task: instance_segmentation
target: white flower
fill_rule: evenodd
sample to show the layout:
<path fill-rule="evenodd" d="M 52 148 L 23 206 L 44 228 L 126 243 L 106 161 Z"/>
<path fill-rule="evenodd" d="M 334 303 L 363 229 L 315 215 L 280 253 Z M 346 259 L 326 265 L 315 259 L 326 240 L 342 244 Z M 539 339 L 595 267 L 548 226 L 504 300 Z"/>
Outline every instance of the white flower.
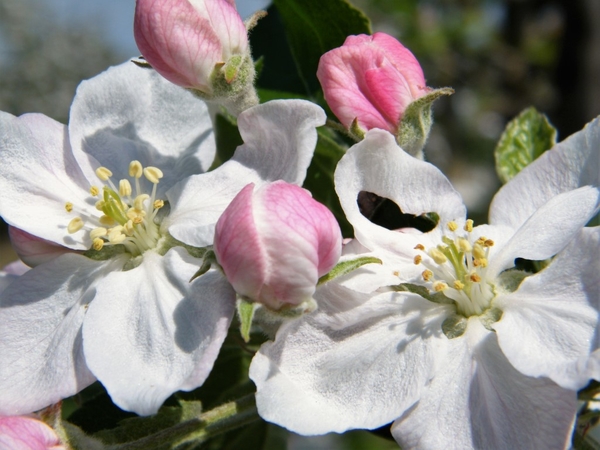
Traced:
<path fill-rule="evenodd" d="M 316 434 L 358 428 L 376 428 L 393 421 L 392 433 L 402 448 L 495 448 L 563 448 L 568 445 L 577 406 L 575 390 L 587 384 L 589 374 L 580 370 L 596 347 L 600 228 L 582 228 L 598 209 L 600 122 L 596 121 L 535 161 L 498 192 L 491 207 L 491 224 L 473 227 L 457 192 L 437 169 L 400 151 L 389 133 L 374 129 L 342 158 L 336 172 L 336 189 L 357 240 L 345 252 L 370 252 L 384 261 L 383 266 L 367 265 L 337 283 L 326 284 L 315 296 L 321 308 L 314 314 L 281 326 L 273 343 L 264 344 L 253 360 L 249 374 L 257 386 L 257 407 L 262 417 L 301 434 Z M 362 190 L 393 200 L 405 214 L 437 213 L 440 223 L 427 234 L 409 230 L 389 231 L 372 223 L 360 213 L 356 198 Z M 554 257 L 549 266 L 534 275 L 512 271 L 516 257 L 537 261 Z M 396 292 L 387 286 L 403 285 L 412 291 Z"/>
<path fill-rule="evenodd" d="M 214 270 L 188 283 L 202 262 L 195 248 L 211 244 L 215 221 L 233 197 L 247 182 L 261 183 L 281 178 L 301 184 L 317 140 L 315 127 L 325 122 L 322 109 L 302 101 L 280 101 L 258 106 L 239 116 L 239 127 L 245 142 L 231 160 L 212 172 L 205 173 L 214 158 L 214 136 L 205 104 L 153 72 L 126 63 L 80 85 L 73 104 L 68 128 L 42 115 L 27 115 L 17 118 L 3 112 L 0 116 L 0 215 L 12 226 L 24 232 L 17 241 L 19 253 L 39 264 L 10 284 L 0 295 L 0 414 L 17 414 L 33 411 L 72 395 L 98 378 L 120 408 L 151 415 L 173 391 L 195 389 L 209 374 L 233 315 L 235 293 L 223 277 Z M 43 247 L 58 244 L 71 250 L 59 256 Z"/>

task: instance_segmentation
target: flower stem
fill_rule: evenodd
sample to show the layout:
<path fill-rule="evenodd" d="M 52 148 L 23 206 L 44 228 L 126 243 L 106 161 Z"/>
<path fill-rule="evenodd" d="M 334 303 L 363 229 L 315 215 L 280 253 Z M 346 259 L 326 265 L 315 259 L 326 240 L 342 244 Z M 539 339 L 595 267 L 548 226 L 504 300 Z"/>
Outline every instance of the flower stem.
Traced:
<path fill-rule="evenodd" d="M 175 447 L 184 443 L 193 442 L 198 444 L 223 433 L 253 422 L 259 419 L 256 408 L 254 394 L 242 398 L 222 405 L 191 419 L 137 440 L 107 447 L 107 450 L 155 450 Z"/>

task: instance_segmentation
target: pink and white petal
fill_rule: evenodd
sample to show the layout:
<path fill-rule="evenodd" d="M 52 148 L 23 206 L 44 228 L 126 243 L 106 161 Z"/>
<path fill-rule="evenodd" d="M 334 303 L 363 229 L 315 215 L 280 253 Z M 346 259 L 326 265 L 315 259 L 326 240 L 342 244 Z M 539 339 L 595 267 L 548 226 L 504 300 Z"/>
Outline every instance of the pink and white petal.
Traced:
<path fill-rule="evenodd" d="M 40 409 L 78 392 L 93 382 L 95 378 L 87 367 L 82 348 L 81 327 L 89 304 L 94 298 L 98 281 L 106 275 L 120 261 L 106 262 L 93 261 L 77 254 L 65 254 L 46 264 L 42 264 L 22 275 L 7 287 L 0 295 L 0 355 L 0 414 L 25 414 Z"/>
<path fill-rule="evenodd" d="M 432 165 L 412 157 L 398 147 L 393 136 L 389 133 L 381 130 L 370 130 L 364 140 L 353 146 L 340 161 L 335 172 L 336 191 L 347 218 L 354 228 L 355 236 L 363 245 L 373 250 L 383 248 L 405 257 L 412 261 L 415 245 L 422 242 L 429 236 L 437 236 L 450 220 L 464 221 L 466 210 L 459 195 L 440 171 Z M 439 215 L 440 221 L 436 229 L 423 235 L 414 235 L 407 234 L 400 240 L 397 232 L 388 230 L 374 224 L 361 214 L 357 201 L 358 194 L 362 191 L 366 191 L 394 201 L 404 213 L 419 215 L 433 211 Z"/>
<path fill-rule="evenodd" d="M 0 416 L 0 448 L 8 450 L 65 450 L 65 449 L 55 431 L 43 422 L 32 417 L 22 416 L 8 416 L 4 417 Z"/>
<path fill-rule="evenodd" d="M 587 186 L 578 189 L 561 193 L 552 198 L 531 215 L 515 233 L 513 237 L 503 248 L 498 250 L 490 264 L 488 272 L 492 277 L 504 270 L 513 267 L 515 258 L 522 258 L 530 260 L 544 260 L 552 257 L 562 250 L 597 212 L 600 204 L 600 189 L 593 187 Z"/>
<path fill-rule="evenodd" d="M 98 287 L 96 299 L 90 306 L 83 328 L 84 350 L 88 366 L 107 390 L 114 403 L 121 408 L 142 415 L 153 414 L 171 394 L 179 390 L 189 391 L 201 385 L 209 374 L 227 332 L 235 308 L 235 293 L 225 279 L 213 270 L 189 284 L 189 280 L 196 271 L 201 261 L 192 257 L 181 247 L 175 247 L 164 256 L 147 251 L 140 266 L 126 272 L 113 272 Z"/>
<path fill-rule="evenodd" d="M 585 360 L 596 347 L 593 343 L 598 325 L 598 306 L 600 291 L 598 251 L 600 247 L 600 228 L 583 230 L 543 271 L 525 279 L 515 292 L 497 299 L 496 306 L 503 310 L 503 318 L 494 325 L 500 346 L 513 366 L 523 374 L 534 377 L 548 377 L 564 388 L 577 390 L 588 384 L 588 375 L 579 371 L 580 361 Z"/>
<path fill-rule="evenodd" d="M 71 107 L 69 130 L 74 155 L 89 180 L 99 184 L 94 172 L 100 164 L 110 169 L 116 182 L 123 178 L 129 179 L 128 173 L 129 163 L 137 159 L 144 166 L 156 166 L 165 173 L 158 186 L 158 192 L 160 197 L 174 184 L 187 176 L 205 172 L 211 166 L 215 153 L 215 142 L 211 121 L 206 104 L 185 90 L 167 81 L 154 71 L 141 68 L 130 62 L 126 62 L 80 84 Z"/>
<path fill-rule="evenodd" d="M 22 275 L 31 269 L 30 267 L 26 265 L 20 260 L 17 260 L 10 263 L 3 267 L 0 273 L 4 273 L 9 275 L 18 276 Z"/>
<path fill-rule="evenodd" d="M 413 100 L 409 85 L 400 72 L 389 61 L 384 60 L 379 67 L 365 71 L 364 76 L 364 81 L 370 94 L 371 99 L 388 121 L 395 126 L 388 130 L 394 133 L 406 108 Z"/>
<path fill-rule="evenodd" d="M 30 267 L 34 267 L 41 264 L 49 261 L 65 253 L 73 251 L 65 247 L 32 235 L 22 230 L 11 226 L 9 229 L 9 235 L 13 248 L 21 260 Z"/>
<path fill-rule="evenodd" d="M 226 62 L 228 58 L 236 54 L 245 56 L 248 52 L 248 32 L 239 14 L 236 9 L 234 2 L 229 2 L 225 0 L 209 1 L 204 3 L 213 31 L 218 36 L 222 49 L 223 62 Z"/>
<path fill-rule="evenodd" d="M 325 312 L 318 310 L 315 314 L 283 324 L 277 334 L 275 342 L 264 343 L 250 365 L 250 377 L 257 386 L 256 400 L 259 414 L 266 420 L 301 434 L 311 435 L 345 431 L 354 428 L 377 428 L 393 420 L 420 398 L 425 384 L 429 381 L 434 364 L 432 347 L 440 338 L 442 317 L 438 314 L 429 315 L 430 304 L 417 296 L 404 297 L 387 293 L 376 297 L 388 309 L 387 303 L 395 303 L 397 314 L 374 315 L 342 329 L 334 330 L 327 325 L 330 319 Z"/>
<path fill-rule="evenodd" d="M 214 227 L 219 217 L 238 192 L 249 183 L 255 183 L 257 188 L 266 182 L 282 180 L 299 185 L 303 182 L 317 142 L 316 127 L 324 125 L 326 117 L 322 109 L 313 103 L 301 100 L 274 100 L 246 110 L 238 118 L 238 126 L 244 142 L 236 151 L 233 158 L 215 170 L 198 176 L 193 176 L 175 185 L 167 194 L 172 211 L 162 225 L 177 239 L 187 244 L 199 247 L 212 245 L 214 237 Z"/>
<path fill-rule="evenodd" d="M 416 449 L 444 448 L 457 450 L 487 448 L 513 450 L 516 442 L 520 448 L 537 449 L 563 449 L 569 440 L 576 409 L 576 393 L 561 388 L 547 379 L 526 377 L 511 366 L 499 348 L 494 334 L 484 329 L 478 319 L 471 319 L 464 337 L 447 340 L 448 344 L 444 354 L 438 353 L 436 375 L 415 407 L 394 423 L 391 432 L 402 447 Z"/>
<path fill-rule="evenodd" d="M 598 151 L 600 144 L 600 118 L 596 118 L 582 130 L 572 135 L 543 154 L 536 160 L 524 169 L 512 180 L 500 189 L 494 198 L 490 210 L 490 224 L 504 224 L 517 228 L 524 224 L 533 213 L 545 203 L 558 194 L 576 189 L 585 185 L 600 186 L 600 155 Z"/>
<path fill-rule="evenodd" d="M 6 222 L 33 235 L 73 249 L 81 249 L 90 248 L 82 241 L 83 231 L 72 236 L 67 233 L 67 225 L 76 213 L 69 214 L 65 209 L 66 202 L 71 202 L 77 212 L 94 214 L 95 208 L 88 191 L 90 187 L 72 155 L 65 126 L 41 114 L 26 114 L 18 118 L 6 113 L 0 113 L 0 157 L 2 161 L 0 165 L 0 214 Z"/>

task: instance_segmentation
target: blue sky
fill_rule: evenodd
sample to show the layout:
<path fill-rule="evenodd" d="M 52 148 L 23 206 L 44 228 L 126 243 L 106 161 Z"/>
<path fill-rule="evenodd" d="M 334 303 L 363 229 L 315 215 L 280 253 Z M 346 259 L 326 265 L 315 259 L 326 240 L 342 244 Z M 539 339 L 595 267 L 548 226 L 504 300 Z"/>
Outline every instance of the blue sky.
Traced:
<path fill-rule="evenodd" d="M 104 0 L 100 1 L 88 0 L 48 0 L 48 5 L 54 10 L 58 23 L 67 26 L 74 26 L 91 25 L 104 36 L 106 40 L 122 57 L 130 57 L 139 54 L 134 41 L 132 28 L 135 4 L 135 0 Z M 255 10 L 265 8 L 271 0 L 236 0 L 242 17 L 246 17 Z"/>

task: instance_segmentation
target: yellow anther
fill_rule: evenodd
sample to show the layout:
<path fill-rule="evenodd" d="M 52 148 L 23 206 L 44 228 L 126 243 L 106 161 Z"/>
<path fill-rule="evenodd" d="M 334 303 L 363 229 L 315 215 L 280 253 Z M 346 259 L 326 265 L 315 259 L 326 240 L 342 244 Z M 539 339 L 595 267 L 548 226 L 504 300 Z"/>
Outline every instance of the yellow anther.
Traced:
<path fill-rule="evenodd" d="M 154 209 L 159 209 L 163 207 L 164 207 L 164 201 L 159 199 L 157 200 L 155 200 L 153 204 Z"/>
<path fill-rule="evenodd" d="M 75 233 L 83 228 L 84 224 L 83 220 L 79 217 L 74 217 L 69 223 L 67 227 L 68 232 L 71 234 Z"/>
<path fill-rule="evenodd" d="M 472 247 L 468 240 L 464 238 L 459 238 L 458 241 L 458 247 L 460 251 L 466 253 L 471 251 L 472 249 Z"/>
<path fill-rule="evenodd" d="M 148 194 L 142 194 L 137 196 L 134 200 L 134 208 L 138 210 L 143 210 L 144 208 L 144 201 L 150 198 Z"/>
<path fill-rule="evenodd" d="M 451 221 L 447 223 L 447 225 L 448 229 L 453 232 L 457 230 L 458 226 L 458 225 L 455 221 Z"/>
<path fill-rule="evenodd" d="M 143 173 L 146 178 L 152 183 L 155 184 L 159 183 L 159 181 L 163 176 L 163 172 L 159 169 L 155 167 L 151 166 L 150 166 L 143 169 Z"/>
<path fill-rule="evenodd" d="M 415 265 L 419 265 L 420 264 L 422 260 L 422 256 L 420 255 L 416 255 L 413 260 Z"/>
<path fill-rule="evenodd" d="M 90 232 L 90 237 L 93 241 L 94 240 L 101 237 L 106 236 L 108 232 L 106 228 L 102 227 L 97 227 Z"/>
<path fill-rule="evenodd" d="M 484 249 L 480 243 L 476 242 L 473 248 L 473 256 L 477 259 L 481 259 L 486 257 L 486 253 Z"/>
<path fill-rule="evenodd" d="M 65 210 L 70 213 L 73 209 L 73 204 L 71 202 L 67 202 L 66 204 L 65 202 Z"/>
<path fill-rule="evenodd" d="M 91 186 L 89 190 L 90 194 L 95 197 L 96 196 L 99 194 L 100 190 L 97 186 Z"/>
<path fill-rule="evenodd" d="M 485 247 L 490 247 L 494 246 L 494 241 L 490 239 L 486 239 L 483 245 Z"/>
<path fill-rule="evenodd" d="M 130 219 L 135 223 L 141 223 L 143 220 L 146 214 L 147 213 L 143 210 L 138 209 L 134 208 L 130 208 L 127 212 L 126 214 L 129 219 Z M 137 220 L 139 217 L 140 221 L 136 222 L 136 218 Z"/>
<path fill-rule="evenodd" d="M 481 281 L 481 277 L 476 273 L 473 273 L 469 275 L 469 278 L 472 282 L 477 283 Z"/>
<path fill-rule="evenodd" d="M 433 287 L 434 291 L 439 292 L 440 292 L 448 288 L 448 285 L 444 282 L 440 281 L 433 283 Z"/>
<path fill-rule="evenodd" d="M 447 258 L 439 249 L 435 248 L 431 249 L 428 253 L 431 258 L 438 264 L 443 264 L 447 262 Z"/>
<path fill-rule="evenodd" d="M 132 187 L 130 183 L 127 179 L 121 179 L 119 183 L 119 195 L 127 197 L 131 195 L 132 191 Z"/>
<path fill-rule="evenodd" d="M 482 236 L 477 239 L 476 243 L 482 246 L 483 246 L 487 238 L 483 236 Z"/>
<path fill-rule="evenodd" d="M 100 238 L 95 238 L 94 240 L 93 238 L 92 248 L 97 251 L 99 251 L 103 248 L 104 244 L 104 240 Z"/>
<path fill-rule="evenodd" d="M 457 280 L 456 279 L 453 283 L 453 287 L 457 290 L 463 290 L 465 285 L 461 281 Z"/>
<path fill-rule="evenodd" d="M 426 270 L 422 272 L 422 276 L 425 282 L 426 281 L 430 281 L 433 277 L 434 275 L 432 271 L 430 270 Z"/>
<path fill-rule="evenodd" d="M 479 259 L 474 259 L 473 261 L 473 265 L 476 267 L 480 267 L 484 268 L 487 267 L 488 263 L 487 259 L 485 258 L 481 258 Z"/>
<path fill-rule="evenodd" d="M 109 234 L 109 242 L 114 245 L 119 244 L 126 240 L 127 236 L 124 234 L 120 232 L 117 232 Z"/>
<path fill-rule="evenodd" d="M 95 204 L 95 208 L 100 211 L 103 211 L 105 204 L 104 200 L 98 200 Z"/>
<path fill-rule="evenodd" d="M 473 229 L 473 220 L 471 219 L 467 219 L 464 228 L 464 230 L 470 233 Z"/>
<path fill-rule="evenodd" d="M 399 277 L 400 274 L 399 271 L 393 271 L 393 275 L 396 277 Z"/>
<path fill-rule="evenodd" d="M 111 171 L 105 167 L 98 167 L 95 172 L 99 179 L 103 181 L 106 181 L 113 175 Z"/>
<path fill-rule="evenodd" d="M 111 217 L 106 215 L 102 215 L 99 219 L 100 224 L 107 226 L 111 226 L 115 224 L 117 222 Z"/>
<path fill-rule="evenodd" d="M 424 251 L 425 249 L 425 247 L 421 244 L 417 244 L 414 248 L 414 249 Z"/>
<path fill-rule="evenodd" d="M 135 160 L 130 162 L 129 167 L 129 176 L 140 179 L 139 178 L 142 176 L 143 172 L 143 167 L 142 165 L 139 161 Z"/>
<path fill-rule="evenodd" d="M 132 220 L 133 223 L 137 225 L 142 224 L 144 220 L 143 217 L 137 216 L 139 217 L 134 217 Z"/>
<path fill-rule="evenodd" d="M 135 230 L 134 225 L 132 220 L 129 220 L 123 227 L 123 232 L 129 236 L 132 236 Z"/>

